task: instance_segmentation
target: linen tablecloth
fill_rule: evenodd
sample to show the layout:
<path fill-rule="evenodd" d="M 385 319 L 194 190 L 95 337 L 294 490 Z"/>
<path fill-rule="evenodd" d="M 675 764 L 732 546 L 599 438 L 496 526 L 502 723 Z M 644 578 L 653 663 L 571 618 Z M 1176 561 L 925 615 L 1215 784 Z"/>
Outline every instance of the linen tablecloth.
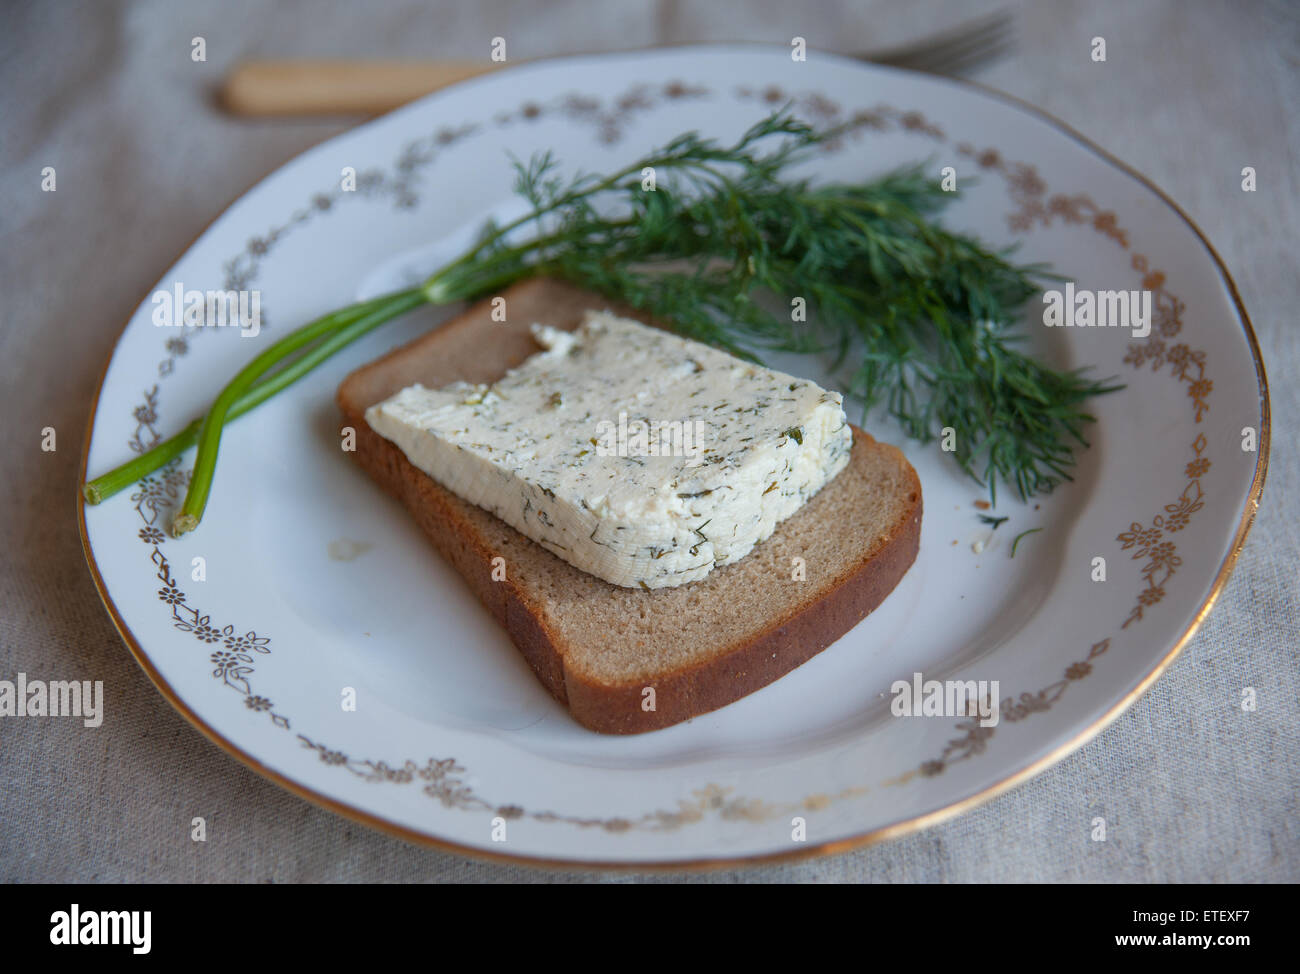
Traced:
<path fill-rule="evenodd" d="M 96 379 L 123 323 L 160 274 L 223 207 L 276 166 L 346 127 L 342 121 L 250 121 L 227 117 L 213 106 L 212 89 L 235 60 L 253 56 L 478 57 L 493 35 L 508 36 L 512 58 L 703 40 L 807 40 L 811 48 L 846 51 L 904 42 L 990 8 L 988 3 L 716 0 L 510 2 L 336 4 L 257 0 L 196 4 L 10 2 L 0 32 L 0 122 L 4 204 L 0 212 L 0 363 L 5 421 L 0 424 L 0 680 L 24 673 L 104 680 L 106 717 L 96 730 L 75 721 L 0 719 L 0 881 L 545 881 L 647 877 L 553 872 L 490 864 L 407 845 L 315 807 L 255 775 L 211 744 L 169 707 L 122 645 L 94 589 L 78 540 L 74 499 L 80 445 Z M 1298 201 L 1300 197 L 1300 9 L 1294 3 L 1148 2 L 1026 4 L 1018 13 L 1018 53 L 972 76 L 1054 114 L 1164 188 L 1206 232 L 1236 280 L 1262 346 L 1272 391 L 1272 459 L 1261 512 L 1231 579 L 1202 629 L 1156 686 L 1095 740 L 1037 778 L 953 821 L 900 840 L 804 863 L 707 874 L 690 881 L 1294 881 L 1300 878 L 1297 615 L 1299 468 L 1294 435 L 1300 416 Z M 1245 720 L 1236 705 L 1244 685 L 1258 688 L 1259 709 Z M 1089 841 L 1092 816 L 1106 816 L 1109 841 Z M 1104 66 L 1087 57 L 1094 35 L 1108 38 Z M 207 842 L 190 842 L 190 819 L 207 818 Z M 1258 192 L 1240 192 L 1240 170 L 1256 168 Z M 57 193 L 39 191 L 45 166 L 57 167 Z M 41 429 L 57 429 L 57 451 L 40 450 Z M 195 36 L 206 38 L 207 62 L 189 58 Z"/>

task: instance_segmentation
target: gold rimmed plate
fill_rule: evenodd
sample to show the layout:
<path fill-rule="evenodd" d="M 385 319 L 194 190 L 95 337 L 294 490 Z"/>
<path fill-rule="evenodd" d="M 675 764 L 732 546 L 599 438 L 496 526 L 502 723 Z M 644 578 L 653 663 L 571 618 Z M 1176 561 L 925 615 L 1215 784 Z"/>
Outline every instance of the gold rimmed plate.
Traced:
<path fill-rule="evenodd" d="M 985 495 L 940 450 L 910 442 L 884 417 L 868 420 L 874 436 L 901 445 L 920 475 L 926 496 L 921 550 L 914 568 L 880 609 L 808 665 L 734 705 L 666 730 L 627 739 L 597 736 L 572 723 L 454 573 L 338 448 L 333 390 L 346 372 L 434 325 L 447 312 L 421 311 L 380 330 L 229 429 L 203 526 L 180 540 L 165 535 L 192 457 L 81 515 L 87 556 L 102 595 L 131 650 L 171 703 L 224 749 L 298 794 L 402 837 L 486 856 L 546 863 L 673 867 L 821 853 L 908 831 L 968 808 L 1041 770 L 1098 732 L 1159 676 L 1209 610 L 1243 542 L 1262 489 L 1269 438 L 1265 375 L 1248 321 L 1220 259 L 1180 211 L 1150 184 L 1040 113 L 967 85 L 816 54 L 796 63 L 783 48 L 711 46 L 538 62 L 459 85 L 325 143 L 279 169 L 227 210 L 154 286 L 124 330 L 104 375 L 87 441 L 87 469 L 98 474 L 188 423 L 241 364 L 292 325 L 429 269 L 461 240 L 448 232 L 510 207 L 510 159 L 550 148 L 569 167 L 606 171 L 691 128 L 726 139 L 783 103 L 814 124 L 851 123 L 847 134 L 806 165 L 814 179 L 859 179 L 917 159 L 954 170 L 962 193 L 944 219 L 993 243 L 1018 245 L 1021 259 L 1047 262 L 1081 289 L 1146 291 L 1153 305 L 1148 336 L 1127 328 L 1045 328 L 1036 314 L 1024 327 L 1032 345 L 1061 366 L 1090 366 L 1126 387 L 1092 403 L 1097 420 L 1073 482 L 1026 504 L 1001 496 L 994 531 L 972 503 Z M 150 294 L 176 289 L 259 290 L 265 329 L 253 339 L 230 329 L 157 328 Z M 892 714 L 891 687 L 920 673 L 927 679 L 997 682 L 998 720 Z M 819 359 L 784 357 L 772 364 L 835 386 Z"/>

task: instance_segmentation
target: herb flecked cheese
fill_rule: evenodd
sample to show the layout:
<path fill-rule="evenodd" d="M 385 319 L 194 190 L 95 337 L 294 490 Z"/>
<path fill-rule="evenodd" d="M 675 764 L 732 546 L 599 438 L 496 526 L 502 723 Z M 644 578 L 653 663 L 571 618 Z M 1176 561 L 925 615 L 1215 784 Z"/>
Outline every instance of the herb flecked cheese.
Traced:
<path fill-rule="evenodd" d="M 742 558 L 847 465 L 852 439 L 839 394 L 802 380 L 749 363 L 704 345 L 604 312 L 590 312 L 574 333 L 534 325 L 541 351 L 491 385 L 456 383 L 435 391 L 415 384 L 367 410 L 368 425 L 402 450 L 411 463 L 460 497 L 492 513 L 573 566 L 619 586 L 658 588 L 699 580 L 715 568 Z"/>

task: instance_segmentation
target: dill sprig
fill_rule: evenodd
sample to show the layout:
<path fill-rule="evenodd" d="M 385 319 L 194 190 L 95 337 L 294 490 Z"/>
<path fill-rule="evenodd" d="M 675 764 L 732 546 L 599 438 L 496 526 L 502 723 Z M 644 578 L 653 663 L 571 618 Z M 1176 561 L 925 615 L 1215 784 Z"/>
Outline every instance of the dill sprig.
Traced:
<path fill-rule="evenodd" d="M 255 359 L 222 392 L 209 413 L 172 439 L 82 488 L 94 504 L 173 458 L 196 439 L 199 447 L 188 494 L 173 531 L 193 530 L 203 512 L 225 423 L 277 393 L 365 332 L 421 303 L 440 304 L 490 295 L 527 276 L 551 274 L 651 314 L 680 333 L 754 360 L 775 350 L 829 355 L 848 392 L 868 410 L 883 406 L 917 440 L 930 441 L 952 428 L 955 460 L 995 498 L 998 482 L 1011 483 L 1022 498 L 1050 489 L 1068 477 L 1090 416 L 1082 407 L 1086 398 L 1119 388 L 1050 367 L 1015 348 L 1021 308 L 1050 274 L 1040 265 L 1016 265 L 1007 253 L 943 228 L 935 219 L 954 197 L 914 166 L 858 184 L 815 184 L 795 172 L 816 146 L 845 134 L 843 129 L 816 130 L 782 110 L 760 121 L 729 145 L 690 132 L 613 173 L 564 175 L 551 152 L 516 163 L 516 190 L 530 203 L 529 213 L 505 225 L 488 224 L 467 251 L 431 275 L 420 287 L 343 309 L 292 332 Z M 791 311 L 801 301 L 805 321 Z"/>
<path fill-rule="evenodd" d="M 840 132 L 816 131 L 783 113 L 765 120 L 728 148 L 692 133 L 678 138 L 656 158 L 644 160 L 619 181 L 600 183 L 581 176 L 563 182 L 549 154 L 518 166 L 518 189 L 537 211 L 560 214 L 551 232 L 520 245 L 505 246 L 500 236 L 488 237 L 473 261 L 486 278 L 482 294 L 528 272 L 561 277 L 656 316 L 680 333 L 753 359 L 766 350 L 832 353 L 837 371 L 851 360 L 843 384 L 863 405 L 863 415 L 882 405 L 911 437 L 927 443 L 951 427 L 954 459 L 995 498 L 999 482 L 1011 484 L 1022 499 L 1049 490 L 1070 476 L 1077 448 L 1087 445 L 1085 399 L 1120 387 L 1087 378 L 1084 370 L 1058 371 L 1016 348 L 1023 307 L 1050 275 L 1043 265 L 1011 263 L 1011 255 L 941 226 L 933 218 L 957 196 L 913 166 L 861 184 L 817 185 L 789 174 L 810 148 Z M 753 147 L 775 136 L 784 137 L 776 151 L 759 155 Z M 643 187 L 643 165 L 656 168 L 655 191 Z M 796 320 L 790 309 L 796 298 L 804 301 L 806 321 Z"/>
<path fill-rule="evenodd" d="M 1044 529 L 1040 527 L 1035 527 L 1022 532 L 1016 536 L 1013 540 L 1010 551 L 1010 557 L 1014 559 L 1019 542 L 1021 539 L 1031 534 L 1040 532 Z"/>

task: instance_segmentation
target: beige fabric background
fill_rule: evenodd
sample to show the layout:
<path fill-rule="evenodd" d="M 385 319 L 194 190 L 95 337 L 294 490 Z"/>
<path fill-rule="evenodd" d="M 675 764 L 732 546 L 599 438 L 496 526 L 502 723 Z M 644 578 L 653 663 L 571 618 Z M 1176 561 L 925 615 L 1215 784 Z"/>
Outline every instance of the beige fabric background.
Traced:
<path fill-rule="evenodd" d="M 403 844 L 316 808 L 259 778 L 202 738 L 157 694 L 116 636 L 83 562 L 74 516 L 74 483 L 92 388 L 123 322 L 159 274 L 223 207 L 273 168 L 345 127 L 333 122 L 248 122 L 225 117 L 211 106 L 210 89 L 232 62 L 247 55 L 479 56 L 491 35 L 507 35 L 512 58 L 679 41 L 807 37 L 811 46 L 843 51 L 908 40 L 990 7 L 985 3 L 699 0 L 337 4 L 252 0 L 206 4 L 158 3 L 7 3 L 0 15 L 0 116 L 3 205 L 0 209 L 0 364 L 5 422 L 0 425 L 0 679 L 17 673 L 104 680 L 107 718 L 99 730 L 57 720 L 0 720 L 0 879 L 8 881 L 546 881 L 594 878 L 485 864 Z M 1047 109 L 1147 175 L 1171 194 L 1214 241 L 1240 287 L 1269 365 L 1274 421 L 1272 465 L 1260 517 L 1233 576 L 1206 625 L 1156 687 L 1096 740 L 1037 779 L 953 822 L 882 846 L 803 864 L 713 874 L 698 881 L 1239 881 L 1300 879 L 1297 610 L 1300 358 L 1297 354 L 1300 42 L 1300 6 L 1290 2 L 1089 2 L 1025 5 L 1019 53 L 973 77 Z M 1234 707 L 1244 685 L 1259 688 L 1260 711 L 1244 721 Z M 1084 56 L 1093 35 L 1107 36 L 1109 61 L 1098 67 Z M 1109 842 L 1089 842 L 1088 821 L 1097 813 L 1108 818 Z M 210 823 L 207 844 L 189 842 L 188 822 L 199 813 Z M 207 37 L 208 62 L 195 66 L 187 54 L 192 36 Z M 57 166 L 58 194 L 39 193 L 39 172 Z M 1243 165 L 1257 167 L 1259 192 L 1239 191 Z M 57 453 L 39 451 L 39 430 L 58 430 Z"/>

